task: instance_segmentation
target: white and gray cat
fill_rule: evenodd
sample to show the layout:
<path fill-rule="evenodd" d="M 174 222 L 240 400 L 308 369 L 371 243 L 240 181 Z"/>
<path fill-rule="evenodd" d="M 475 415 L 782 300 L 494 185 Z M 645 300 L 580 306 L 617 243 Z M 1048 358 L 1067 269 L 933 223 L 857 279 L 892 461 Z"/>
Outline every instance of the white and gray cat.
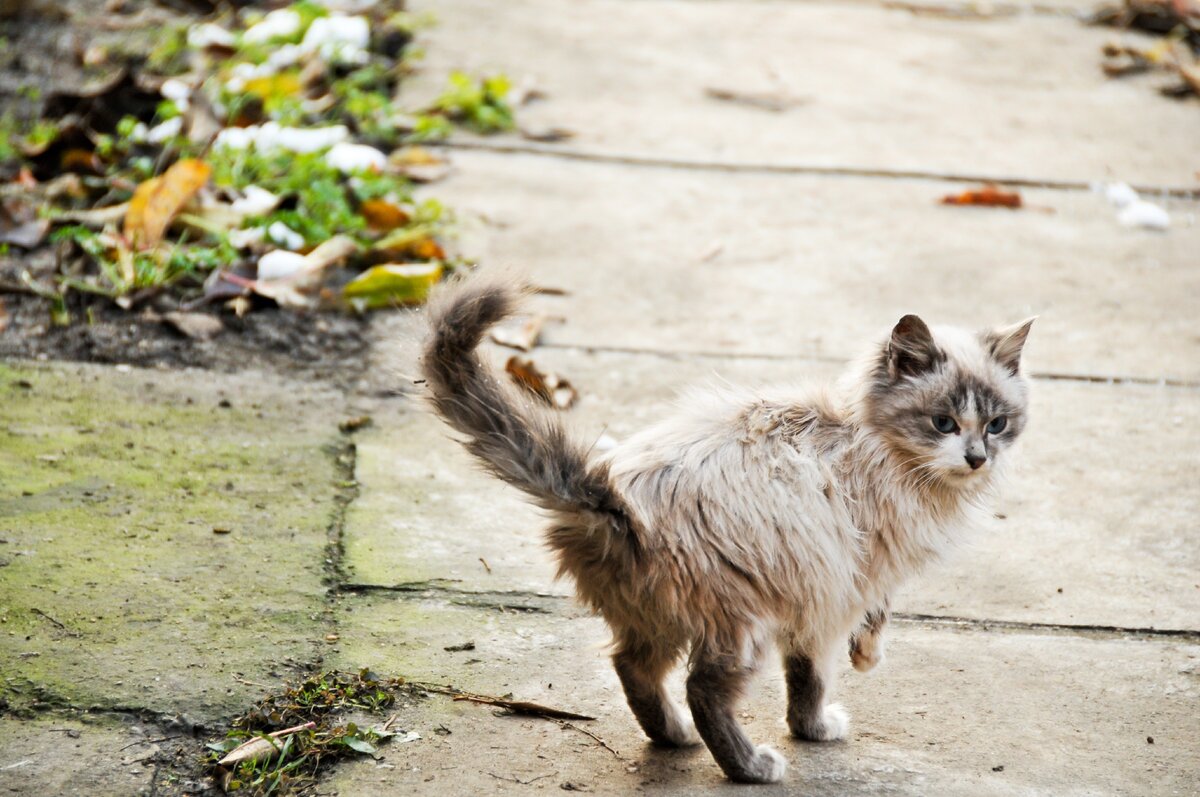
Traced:
<path fill-rule="evenodd" d="M 693 394 L 673 416 L 598 457 L 572 438 L 557 417 L 497 377 L 474 352 L 487 329 L 516 310 L 521 293 L 497 278 L 476 276 L 447 287 L 432 305 L 423 368 L 434 407 L 493 474 L 526 492 L 551 515 L 547 541 L 557 558 L 560 575 L 571 576 L 579 597 L 604 618 L 614 634 L 614 663 L 631 709 L 651 741 L 669 746 L 704 742 L 728 778 L 743 782 L 780 781 L 787 762 L 774 748 L 753 745 L 735 718 L 737 701 L 773 643 L 783 652 L 788 693 L 787 722 L 794 737 L 818 742 L 845 738 L 849 718 L 840 706 L 827 700 L 848 642 L 854 667 L 867 671 L 880 660 L 889 596 L 899 584 L 941 553 L 973 523 L 1026 422 L 1027 384 L 1018 367 L 1032 319 L 1010 328 L 977 333 L 929 327 L 915 315 L 903 316 L 888 338 L 836 388 L 762 393 L 715 391 Z M 686 654 L 688 658 L 687 697 L 691 718 L 666 694 L 663 677 Z"/>

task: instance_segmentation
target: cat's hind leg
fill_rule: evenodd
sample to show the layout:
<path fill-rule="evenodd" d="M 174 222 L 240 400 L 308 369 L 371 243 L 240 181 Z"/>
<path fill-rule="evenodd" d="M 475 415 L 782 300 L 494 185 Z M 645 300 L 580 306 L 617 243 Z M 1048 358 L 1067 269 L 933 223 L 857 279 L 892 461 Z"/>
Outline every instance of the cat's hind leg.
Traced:
<path fill-rule="evenodd" d="M 788 697 L 787 722 L 793 736 L 809 741 L 833 741 L 846 738 L 849 728 L 849 716 L 841 705 L 826 703 L 836 672 L 836 656 L 830 651 L 824 651 L 816 656 L 798 648 L 787 650 L 784 663 Z"/>
<path fill-rule="evenodd" d="M 692 670 L 687 681 L 687 696 L 698 731 L 720 767 L 731 780 L 747 783 L 767 783 L 781 781 L 786 769 L 786 761 L 780 753 L 766 745 L 754 746 L 736 720 L 735 708 L 754 669 L 726 654 L 708 655 L 702 651 L 693 654 Z"/>
<path fill-rule="evenodd" d="M 692 720 L 682 708 L 667 695 L 663 680 L 677 658 L 673 652 L 639 640 L 627 639 L 620 643 L 613 657 L 613 663 L 631 709 L 647 736 L 656 744 L 679 747 L 699 744 L 701 740 L 696 731 Z"/>

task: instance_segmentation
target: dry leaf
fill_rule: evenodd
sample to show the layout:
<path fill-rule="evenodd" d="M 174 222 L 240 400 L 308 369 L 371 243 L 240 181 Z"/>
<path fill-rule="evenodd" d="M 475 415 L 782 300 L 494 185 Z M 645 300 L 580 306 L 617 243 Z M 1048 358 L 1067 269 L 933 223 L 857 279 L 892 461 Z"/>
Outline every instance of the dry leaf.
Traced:
<path fill-rule="evenodd" d="M 432 288 L 442 276 L 441 262 L 410 264 L 387 264 L 372 267 L 347 284 L 343 290 L 343 295 L 351 304 L 363 309 L 371 309 L 418 304 L 424 302 Z"/>
<path fill-rule="evenodd" d="M 523 138 L 540 143 L 555 143 L 571 139 L 576 135 L 575 131 L 563 127 L 553 126 L 542 128 L 535 128 L 520 126 L 518 131 Z"/>
<path fill-rule="evenodd" d="M 139 185 L 130 201 L 124 224 L 124 235 L 140 249 L 152 248 L 160 242 L 173 219 L 207 182 L 211 169 L 206 163 L 195 159 L 184 159 L 175 163 L 162 176 L 148 180 Z"/>
<path fill-rule="evenodd" d="M 1022 198 L 1018 193 L 1001 190 L 996 185 L 988 184 L 979 189 L 965 191 L 958 194 L 945 195 L 941 200 L 941 204 L 950 205 L 966 205 L 996 207 L 1003 207 L 1014 209 L 1022 207 Z"/>
<path fill-rule="evenodd" d="M 232 767 L 244 761 L 257 761 L 271 758 L 283 747 L 277 740 L 285 736 L 317 727 L 314 721 L 307 723 L 272 733 L 267 737 L 258 737 L 250 740 L 235 748 L 218 761 L 218 765 L 224 767 Z"/>
<path fill-rule="evenodd" d="M 386 200 L 380 199 L 368 199 L 361 204 L 359 211 L 370 227 L 377 230 L 388 232 L 409 223 L 411 217 L 404 209 Z"/>
<path fill-rule="evenodd" d="M 450 165 L 448 161 L 435 155 L 425 148 L 419 147 L 407 147 L 395 151 L 389 157 L 389 163 L 402 174 L 414 182 L 427 183 L 443 179 L 450 171 Z"/>
<path fill-rule="evenodd" d="M 530 351 L 537 343 L 548 316 L 539 313 L 529 318 L 519 326 L 505 326 L 493 328 L 490 334 L 493 341 L 499 344 L 524 351 Z"/>
<path fill-rule="evenodd" d="M 507 361 L 505 369 L 517 384 L 537 396 L 548 404 L 559 409 L 568 409 L 577 400 L 577 393 L 568 381 L 553 372 L 543 372 L 529 359 L 524 359 L 515 355 Z"/>

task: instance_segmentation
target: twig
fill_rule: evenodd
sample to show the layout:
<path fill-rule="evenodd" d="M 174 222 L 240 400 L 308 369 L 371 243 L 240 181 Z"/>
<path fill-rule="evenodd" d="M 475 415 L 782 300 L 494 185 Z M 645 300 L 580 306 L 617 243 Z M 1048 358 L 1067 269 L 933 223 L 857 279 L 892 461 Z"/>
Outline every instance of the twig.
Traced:
<path fill-rule="evenodd" d="M 508 709 L 516 713 L 539 717 L 552 720 L 570 720 L 591 721 L 596 718 L 524 701 L 516 701 L 485 695 L 471 693 L 448 686 L 418 682 L 409 682 L 414 686 L 425 691 L 452 696 L 456 700 L 496 706 Z"/>
<path fill-rule="evenodd" d="M 552 720 L 564 728 L 575 730 L 589 737 L 611 753 L 619 760 L 623 760 L 620 754 L 605 742 L 601 737 L 586 729 L 563 720 Z"/>
<path fill-rule="evenodd" d="M 48 620 L 59 629 L 64 631 L 73 636 L 81 636 L 78 632 L 73 631 L 56 619 L 45 612 L 35 607 L 31 608 L 31 612 L 40 616 Z"/>
<path fill-rule="evenodd" d="M 497 779 L 522 785 L 528 785 L 539 780 L 550 777 L 553 773 L 550 773 L 539 776 L 526 781 L 522 781 L 514 776 L 510 777 L 499 775 L 488 770 L 487 774 Z"/>
<path fill-rule="evenodd" d="M 236 682 L 246 685 L 262 688 L 266 688 L 266 686 L 262 684 L 254 682 L 249 681 L 241 677 L 237 674 L 233 674 L 232 677 Z"/>
<path fill-rule="evenodd" d="M 183 737 L 180 735 L 174 735 L 172 736 L 164 737 L 159 739 L 147 740 L 140 740 L 129 744 L 119 749 L 119 752 L 134 746 L 146 744 L 154 744 Z"/>
<path fill-rule="evenodd" d="M 488 574 L 492 574 L 492 570 L 488 563 L 483 557 L 479 557 L 479 560 L 485 569 Z"/>

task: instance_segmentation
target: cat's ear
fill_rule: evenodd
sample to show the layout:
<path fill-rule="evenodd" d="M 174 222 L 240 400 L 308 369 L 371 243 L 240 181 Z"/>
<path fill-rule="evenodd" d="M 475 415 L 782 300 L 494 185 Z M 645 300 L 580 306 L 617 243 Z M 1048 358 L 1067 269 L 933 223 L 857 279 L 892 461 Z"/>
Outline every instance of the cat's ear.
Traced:
<path fill-rule="evenodd" d="M 994 359 L 1013 375 L 1018 373 L 1022 351 L 1032 324 L 1036 320 L 1036 316 L 1012 326 L 993 330 L 984 334 L 984 341 Z"/>
<path fill-rule="evenodd" d="M 928 326 L 916 315 L 909 314 L 902 317 L 893 329 L 888 346 L 888 369 L 890 377 L 894 380 L 910 375 L 918 375 L 931 369 L 945 357 L 936 346 Z"/>

